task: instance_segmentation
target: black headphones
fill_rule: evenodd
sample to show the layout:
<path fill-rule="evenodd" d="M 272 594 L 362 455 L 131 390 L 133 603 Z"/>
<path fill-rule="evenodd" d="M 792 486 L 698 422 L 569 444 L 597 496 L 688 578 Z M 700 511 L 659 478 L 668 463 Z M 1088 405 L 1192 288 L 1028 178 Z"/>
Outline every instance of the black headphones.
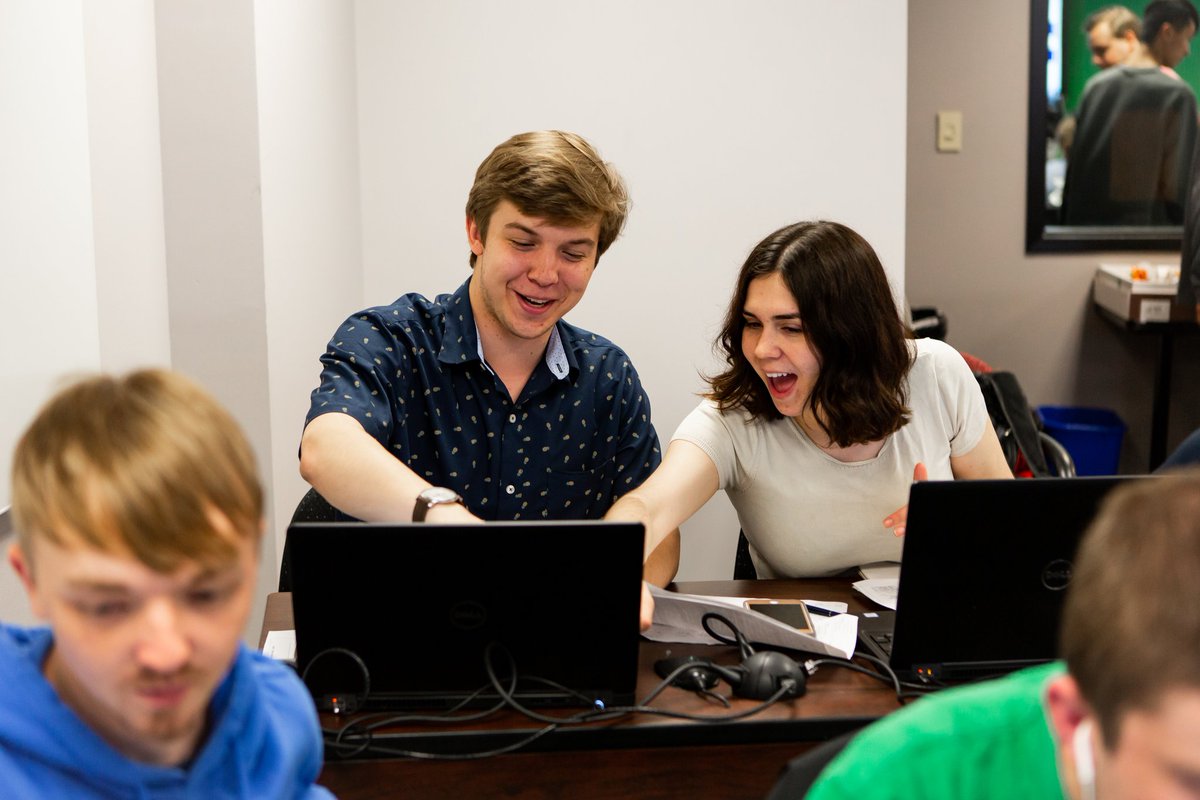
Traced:
<path fill-rule="evenodd" d="M 726 644 L 737 644 L 741 653 L 743 663 L 732 667 L 718 665 L 707 659 L 690 656 L 661 659 L 655 663 L 656 673 L 665 678 L 685 665 L 689 666 L 671 681 L 675 685 L 697 691 L 709 690 L 720 678 L 729 683 L 737 696 L 757 700 L 792 698 L 802 696 L 806 690 L 807 672 L 801 665 L 783 653 L 772 651 L 755 652 L 739 629 L 719 613 L 709 612 L 702 616 L 702 625 L 707 633 L 715 639 Z M 713 620 L 720 621 L 734 633 L 735 638 L 731 639 L 712 630 L 708 624 Z"/>
<path fill-rule="evenodd" d="M 759 700 L 769 699 L 786 687 L 779 699 L 799 697 L 805 693 L 807 673 L 797 662 L 782 653 L 773 651 L 753 652 L 740 665 L 731 668 L 713 665 L 720 675 L 731 685 L 735 694 L 740 697 Z"/>

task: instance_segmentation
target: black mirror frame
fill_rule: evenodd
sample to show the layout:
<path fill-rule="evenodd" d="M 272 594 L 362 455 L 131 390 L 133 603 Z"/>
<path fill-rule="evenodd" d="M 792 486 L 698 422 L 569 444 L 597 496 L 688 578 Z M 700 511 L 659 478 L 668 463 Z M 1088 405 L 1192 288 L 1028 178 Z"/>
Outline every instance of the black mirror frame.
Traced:
<path fill-rule="evenodd" d="M 1026 234 L 1025 248 L 1027 253 L 1067 252 L 1156 251 L 1180 250 L 1183 229 L 1179 226 L 1111 226 L 1076 226 L 1046 225 L 1045 210 L 1046 131 L 1048 104 L 1046 88 L 1048 0 L 1031 0 L 1027 161 Z"/>

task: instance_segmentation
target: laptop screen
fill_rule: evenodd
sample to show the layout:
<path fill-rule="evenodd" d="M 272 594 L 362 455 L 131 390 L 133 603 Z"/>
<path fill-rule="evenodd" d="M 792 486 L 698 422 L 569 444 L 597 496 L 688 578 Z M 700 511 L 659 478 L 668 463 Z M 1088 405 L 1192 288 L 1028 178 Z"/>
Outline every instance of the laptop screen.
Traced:
<path fill-rule="evenodd" d="M 892 668 L 909 676 L 957 679 L 997 673 L 1056 658 L 1060 614 L 1078 543 L 1105 495 L 1128 478 L 1114 477 L 916 482 L 911 489 L 891 656 Z"/>
<path fill-rule="evenodd" d="M 531 704 L 625 704 L 632 700 L 637 678 L 643 533 L 641 524 L 594 521 L 496 522 L 476 525 L 327 523 L 296 523 L 289 528 L 298 668 L 320 708 L 331 708 L 338 697 L 365 708 L 449 707 L 483 689 L 480 700 L 493 699 L 485 656 L 499 677 L 519 676 L 515 694 Z"/>

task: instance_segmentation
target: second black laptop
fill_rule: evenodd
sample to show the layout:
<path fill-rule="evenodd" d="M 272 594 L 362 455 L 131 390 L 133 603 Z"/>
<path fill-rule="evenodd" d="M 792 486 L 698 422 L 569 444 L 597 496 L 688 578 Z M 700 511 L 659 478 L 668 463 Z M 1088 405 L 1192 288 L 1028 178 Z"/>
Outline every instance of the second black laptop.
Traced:
<path fill-rule="evenodd" d="M 928 481 L 913 483 L 910 494 L 899 589 L 890 654 L 882 652 L 872 639 L 894 618 L 889 614 L 861 620 L 860 642 L 879 657 L 884 657 L 902 678 L 928 680 L 963 680 L 1001 673 L 1056 658 L 1060 614 L 1078 543 L 1105 495 L 1129 477 L 1090 477 L 1001 480 Z"/>

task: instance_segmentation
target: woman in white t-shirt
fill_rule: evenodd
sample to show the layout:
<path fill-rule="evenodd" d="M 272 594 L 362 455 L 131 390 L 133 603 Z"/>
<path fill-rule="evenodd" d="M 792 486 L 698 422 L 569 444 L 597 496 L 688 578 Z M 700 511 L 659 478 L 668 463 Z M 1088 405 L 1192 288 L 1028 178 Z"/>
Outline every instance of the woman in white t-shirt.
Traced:
<path fill-rule="evenodd" d="M 657 471 L 613 506 L 607 518 L 643 521 L 647 528 L 647 553 L 722 488 L 734 504 L 760 578 L 832 575 L 859 564 L 899 558 L 910 482 L 915 479 L 990 478 L 1011 477 L 975 378 L 960 354 L 942 341 L 909 339 L 877 255 L 861 236 L 837 222 L 798 222 L 773 233 L 755 247 L 740 271 L 717 347 L 727 361 L 725 370 L 711 378 L 705 400 L 679 426 Z"/>

